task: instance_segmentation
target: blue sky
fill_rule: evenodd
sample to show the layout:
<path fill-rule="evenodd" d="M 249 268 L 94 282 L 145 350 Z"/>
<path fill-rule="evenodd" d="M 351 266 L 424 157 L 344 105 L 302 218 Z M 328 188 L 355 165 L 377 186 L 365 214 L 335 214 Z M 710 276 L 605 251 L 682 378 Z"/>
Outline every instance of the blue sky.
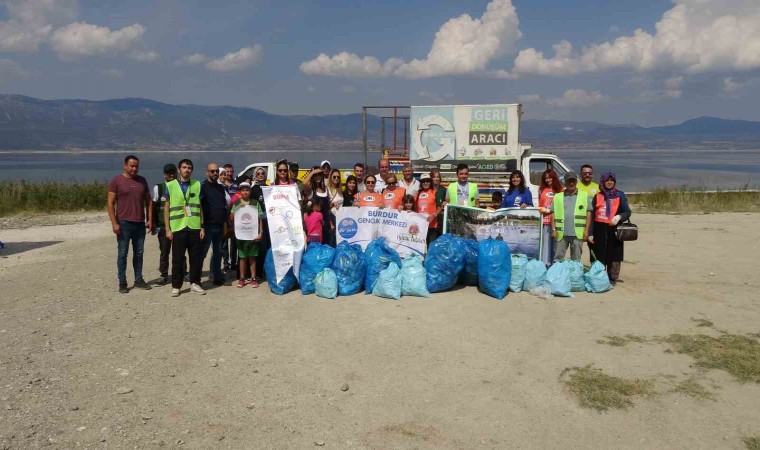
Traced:
<path fill-rule="evenodd" d="M 280 114 L 323 114 L 359 112 L 363 104 L 457 104 L 522 102 L 529 117 L 657 125 L 676 123 L 700 115 L 760 120 L 760 3 L 755 0 L 598 1 L 499 0 L 447 1 L 269 1 L 129 0 L 8 0 L 0 8 L 0 91 L 44 98 L 99 98 L 143 97 L 171 103 L 223 104 L 252 107 Z"/>

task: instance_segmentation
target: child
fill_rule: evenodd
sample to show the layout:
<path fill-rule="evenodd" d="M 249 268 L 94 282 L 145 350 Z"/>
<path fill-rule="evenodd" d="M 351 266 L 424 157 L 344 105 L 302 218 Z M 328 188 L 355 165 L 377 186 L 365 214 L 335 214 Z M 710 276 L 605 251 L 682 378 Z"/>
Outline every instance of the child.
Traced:
<path fill-rule="evenodd" d="M 309 201 L 307 204 L 307 211 L 304 215 L 304 221 L 306 226 L 307 236 L 307 242 L 315 242 L 322 243 L 323 216 L 321 212 L 321 201 Z"/>
<path fill-rule="evenodd" d="M 412 212 L 416 212 L 417 208 L 415 200 L 415 198 L 411 195 L 408 194 L 403 197 L 402 201 L 403 205 L 403 211 Z"/>
<path fill-rule="evenodd" d="M 243 288 L 249 280 L 245 279 L 246 272 L 249 266 L 252 277 L 250 281 L 251 286 L 255 288 L 259 287 L 259 283 L 254 276 L 256 272 L 256 258 L 258 255 L 258 243 L 261 239 L 263 229 L 261 217 L 262 210 L 258 201 L 250 197 L 251 191 L 251 185 L 247 182 L 242 182 L 238 188 L 238 193 L 241 197 L 231 204 L 230 215 L 230 221 L 234 223 L 235 212 L 240 208 L 247 205 L 252 205 L 255 209 L 258 222 L 258 236 L 253 240 L 245 240 L 237 239 L 237 247 L 239 259 L 239 278 L 237 288 Z"/>
<path fill-rule="evenodd" d="M 503 195 L 502 191 L 494 191 L 492 194 L 491 208 L 495 209 L 499 209 L 503 201 Z"/>

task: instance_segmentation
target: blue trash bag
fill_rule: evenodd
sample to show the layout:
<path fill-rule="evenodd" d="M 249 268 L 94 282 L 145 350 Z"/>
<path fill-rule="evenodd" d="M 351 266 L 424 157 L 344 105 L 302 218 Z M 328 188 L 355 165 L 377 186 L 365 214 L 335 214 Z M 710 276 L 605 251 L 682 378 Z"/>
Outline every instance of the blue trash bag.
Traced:
<path fill-rule="evenodd" d="M 372 293 L 376 296 L 398 300 L 401 298 L 402 281 L 401 271 L 395 262 L 391 261 L 386 269 L 382 270 L 379 275 L 374 286 Z"/>
<path fill-rule="evenodd" d="M 381 237 L 373 240 L 367 247 L 365 251 L 366 272 L 365 277 L 365 291 L 367 295 L 373 292 L 376 282 L 381 272 L 387 268 L 391 262 L 395 262 L 398 268 L 402 265 L 401 259 L 397 252 L 393 249 L 385 242 L 385 238 Z"/>
<path fill-rule="evenodd" d="M 330 267 L 333 261 L 335 249 L 327 245 L 325 245 L 315 242 L 311 242 L 308 246 L 302 258 L 299 273 L 299 283 L 301 288 L 302 294 L 306 295 L 315 293 L 314 280 L 317 274 L 326 268 Z"/>
<path fill-rule="evenodd" d="M 522 291 L 525 280 L 528 261 L 528 257 L 523 254 L 511 254 L 511 273 L 510 290 L 517 293 Z"/>
<path fill-rule="evenodd" d="M 353 244 L 343 241 L 335 248 L 335 254 L 331 268 L 335 271 L 337 279 L 338 291 L 341 296 L 348 296 L 361 292 L 364 286 L 364 281 L 366 268 L 364 254 L 359 244 Z"/>
<path fill-rule="evenodd" d="M 289 270 L 280 282 L 276 284 L 276 274 L 272 249 L 270 248 L 267 252 L 264 267 L 269 287 L 272 292 L 277 295 L 283 295 L 294 289 L 298 282 L 292 267 Z"/>
<path fill-rule="evenodd" d="M 612 289 L 612 286 L 609 280 L 608 274 L 604 265 L 599 261 L 595 261 L 591 266 L 588 272 L 584 274 L 584 278 L 585 290 L 589 292 L 598 293 L 606 292 Z"/>
<path fill-rule="evenodd" d="M 461 284 L 472 286 L 478 286 L 478 242 L 473 239 L 463 239 L 464 243 L 463 249 L 462 249 L 465 254 L 465 262 L 464 269 L 461 274 L 458 281 Z"/>
<path fill-rule="evenodd" d="M 530 291 L 536 288 L 539 282 L 545 277 L 546 271 L 546 267 L 542 261 L 538 259 L 530 259 L 526 265 L 525 278 L 523 286 L 523 290 L 531 292 Z"/>
<path fill-rule="evenodd" d="M 402 295 L 425 297 L 431 297 L 426 285 L 426 272 L 421 259 L 414 254 L 404 259 L 402 263 L 401 274 L 402 281 L 401 290 Z"/>
<path fill-rule="evenodd" d="M 462 250 L 465 246 L 462 238 L 449 234 L 444 234 L 435 240 L 430 246 L 424 264 L 426 271 L 427 290 L 432 293 L 445 291 L 451 289 L 456 283 L 465 265 L 465 254 Z"/>
<path fill-rule="evenodd" d="M 578 261 L 569 260 L 565 262 L 568 266 L 570 271 L 571 291 L 576 292 L 585 292 L 584 269 L 582 263 Z"/>
<path fill-rule="evenodd" d="M 545 278 L 551 283 L 551 293 L 556 296 L 568 297 L 573 298 L 574 296 L 571 291 L 571 286 L 570 267 L 567 261 L 556 261 L 546 272 Z"/>
<path fill-rule="evenodd" d="M 320 297 L 332 299 L 336 298 L 338 294 L 338 282 L 336 274 L 331 268 L 324 268 L 315 278 L 314 282 L 316 295 Z"/>
<path fill-rule="evenodd" d="M 479 242 L 478 255 L 478 266 L 479 270 L 478 275 L 480 291 L 501 301 L 507 294 L 510 284 L 512 270 L 511 265 L 511 253 L 507 243 L 489 238 Z"/>

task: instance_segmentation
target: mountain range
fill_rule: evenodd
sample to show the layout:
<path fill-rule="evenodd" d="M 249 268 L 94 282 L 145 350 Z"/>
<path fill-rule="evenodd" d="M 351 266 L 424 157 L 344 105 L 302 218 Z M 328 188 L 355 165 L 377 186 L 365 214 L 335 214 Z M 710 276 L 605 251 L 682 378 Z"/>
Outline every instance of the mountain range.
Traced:
<path fill-rule="evenodd" d="M 224 106 L 173 105 L 145 99 L 133 98 L 97 101 L 81 100 L 45 100 L 17 95 L 0 95 L 0 149 L 10 150 L 83 149 L 128 149 L 133 148 L 162 150 L 182 148 L 192 150 L 237 149 L 324 149 L 326 145 L 333 149 L 358 149 L 361 145 L 362 114 L 310 115 L 278 115 L 251 108 Z M 602 148 L 706 148 L 718 146 L 737 148 L 760 148 L 760 122 L 704 117 L 698 117 L 673 126 L 649 127 L 555 120 L 522 119 L 521 141 L 532 143 L 535 148 Z M 369 115 L 368 120 L 368 140 L 373 148 L 380 145 L 381 118 Z"/>

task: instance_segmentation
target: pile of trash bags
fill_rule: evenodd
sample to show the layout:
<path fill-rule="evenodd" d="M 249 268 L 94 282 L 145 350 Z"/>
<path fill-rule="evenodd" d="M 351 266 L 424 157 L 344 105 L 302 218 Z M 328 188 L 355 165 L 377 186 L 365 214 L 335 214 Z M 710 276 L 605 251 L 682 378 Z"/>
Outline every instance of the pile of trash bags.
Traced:
<path fill-rule="evenodd" d="M 443 292 L 453 289 L 456 285 L 477 286 L 480 292 L 500 300 L 504 299 L 508 293 L 525 291 L 544 299 L 559 297 L 574 298 L 574 292 L 584 291 L 598 293 L 610 291 L 612 287 L 603 264 L 595 260 L 587 272 L 581 262 L 568 260 L 557 261 L 547 268 L 543 262 L 519 253 L 513 253 L 506 242 L 489 238 L 480 242 L 445 233 L 432 243 L 424 260 L 420 256 L 412 255 L 403 259 L 383 238 L 376 238 L 368 244 L 364 252 L 359 245 L 342 242 L 335 248 L 311 242 L 302 256 L 298 278 L 290 270 L 279 283 L 275 282 L 274 256 L 271 249 L 266 253 L 265 270 L 272 293 L 283 295 L 299 286 L 304 295 L 315 293 L 320 297 L 332 299 L 356 294 L 364 290 L 366 294 L 398 300 L 403 296 L 430 297 L 430 293 Z"/>

